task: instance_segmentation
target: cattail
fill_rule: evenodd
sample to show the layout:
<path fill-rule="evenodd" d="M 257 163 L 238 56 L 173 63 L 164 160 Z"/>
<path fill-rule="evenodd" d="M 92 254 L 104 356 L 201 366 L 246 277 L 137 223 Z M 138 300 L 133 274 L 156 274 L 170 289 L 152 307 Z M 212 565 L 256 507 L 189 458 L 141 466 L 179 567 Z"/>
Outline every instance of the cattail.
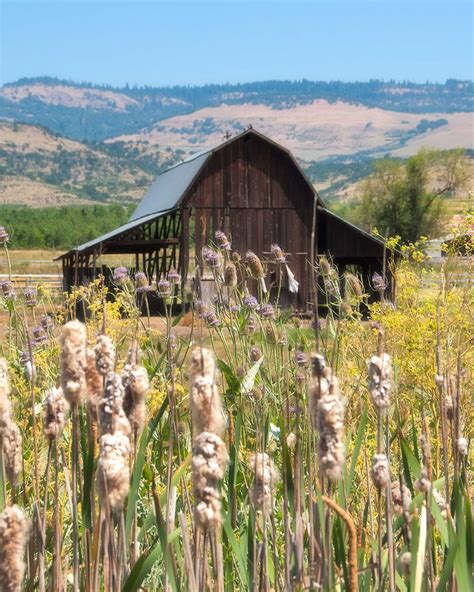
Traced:
<path fill-rule="evenodd" d="M 128 436 L 119 430 L 114 433 L 104 433 L 100 439 L 100 453 L 98 463 L 98 475 L 99 493 L 102 503 L 108 505 L 113 510 L 121 508 L 129 490 L 130 471 L 129 466 L 130 444 Z"/>
<path fill-rule="evenodd" d="M 415 484 L 415 488 L 419 491 L 425 493 L 429 492 L 431 488 L 431 482 L 428 476 L 428 473 L 426 467 L 422 467 L 421 474 L 419 480 L 418 478 Z"/>
<path fill-rule="evenodd" d="M 401 486 L 399 480 L 392 482 L 391 486 L 392 506 L 395 514 L 399 515 L 403 514 L 408 507 L 412 500 L 411 492 L 404 484 Z"/>
<path fill-rule="evenodd" d="M 25 565 L 23 556 L 28 532 L 28 525 L 27 520 L 23 511 L 19 506 L 13 505 L 5 508 L 0 514 L 0 590 L 3 592 L 20 592 L 25 569 Z"/>
<path fill-rule="evenodd" d="M 190 382 L 190 401 L 194 433 L 209 432 L 222 436 L 225 428 L 225 422 L 222 409 L 221 401 L 215 381 L 216 379 L 216 368 L 213 354 L 209 350 L 202 348 L 196 348 L 191 355 L 189 370 Z"/>
<path fill-rule="evenodd" d="M 123 409 L 134 431 L 139 432 L 144 426 L 146 418 L 146 409 L 145 400 L 150 386 L 147 371 L 145 367 L 135 364 L 126 364 L 122 370 L 121 377 L 124 389 Z"/>
<path fill-rule="evenodd" d="M 375 486 L 379 491 L 385 489 L 390 482 L 390 471 L 388 457 L 384 454 L 375 454 L 372 460 L 372 467 L 371 474 L 373 482 Z"/>
<path fill-rule="evenodd" d="M 60 437 L 64 429 L 69 409 L 69 405 L 63 395 L 61 388 L 52 387 L 47 391 L 44 406 L 44 433 L 46 438 L 51 441 Z"/>
<path fill-rule="evenodd" d="M 11 393 L 7 362 L 4 358 L 0 358 L 0 435 L 3 428 L 10 423 L 11 415 L 11 403 L 9 397 Z"/>
<path fill-rule="evenodd" d="M 351 291 L 355 297 L 360 298 L 363 296 L 363 288 L 361 282 L 358 277 L 351 273 L 344 274 Z"/>
<path fill-rule="evenodd" d="M 237 270 L 235 265 L 231 260 L 225 265 L 224 274 L 224 286 L 231 288 L 235 288 L 237 285 Z"/>
<path fill-rule="evenodd" d="M 12 485 L 17 485 L 22 468 L 22 437 L 18 426 L 12 420 L 2 431 L 2 440 L 5 469 L 6 474 Z"/>
<path fill-rule="evenodd" d="M 103 376 L 105 376 L 111 372 L 113 372 L 115 368 L 115 349 L 111 338 L 105 335 L 99 335 L 94 349 L 96 358 L 96 363 L 97 371 Z"/>
<path fill-rule="evenodd" d="M 61 335 L 61 386 L 65 397 L 71 405 L 80 404 L 85 391 L 86 345 L 86 329 L 84 324 L 77 320 L 74 320 L 64 324 Z"/>
<path fill-rule="evenodd" d="M 408 551 L 404 551 L 400 557 L 400 565 L 401 571 L 404 577 L 409 577 L 410 573 L 411 559 L 411 553 Z"/>
<path fill-rule="evenodd" d="M 468 447 L 468 440 L 464 437 L 460 437 L 457 441 L 457 448 L 458 452 L 461 456 L 465 456 L 467 455 Z"/>
<path fill-rule="evenodd" d="M 448 509 L 449 507 L 444 497 L 437 489 L 433 488 L 431 489 L 433 496 L 434 500 L 436 503 L 440 511 L 441 515 L 444 519 L 446 519 L 448 515 Z"/>
<path fill-rule="evenodd" d="M 92 348 L 87 348 L 86 353 L 86 361 L 85 376 L 87 388 L 87 407 L 89 416 L 93 422 L 97 422 L 98 412 L 99 405 L 103 395 L 104 385 L 104 380 L 97 370 L 96 351 Z"/>
<path fill-rule="evenodd" d="M 312 372 L 312 377 L 309 388 L 309 401 L 311 416 L 312 417 L 314 426 L 316 427 L 316 413 L 318 401 L 321 397 L 329 392 L 329 388 L 332 377 L 332 372 L 330 368 L 326 366 L 325 358 L 319 354 L 314 354 L 311 356 Z"/>
<path fill-rule="evenodd" d="M 200 527 L 207 528 L 215 527 L 221 525 L 221 504 L 220 495 L 217 485 L 218 481 L 223 478 L 225 466 L 227 461 L 227 452 L 224 442 L 216 434 L 204 431 L 195 437 L 193 445 L 193 458 L 192 462 L 193 474 L 193 488 L 195 499 L 195 507 L 194 514 L 196 522 Z"/>
<path fill-rule="evenodd" d="M 390 394 L 393 382 L 393 375 L 390 355 L 383 353 L 379 356 L 373 355 L 368 364 L 368 368 L 369 382 L 368 387 L 372 402 L 379 413 L 383 413 L 387 412 L 390 404 Z"/>
<path fill-rule="evenodd" d="M 272 460 L 267 453 L 258 453 L 251 456 L 249 460 L 249 465 L 255 473 L 254 480 L 250 493 L 250 499 L 256 510 L 259 510 L 266 514 L 270 513 L 272 509 L 272 505 L 274 497 L 274 490 L 279 478 L 278 472 L 275 468 Z"/>
<path fill-rule="evenodd" d="M 128 436 L 130 433 L 130 424 L 123 410 L 124 389 L 121 378 L 122 377 L 112 372 L 106 376 L 104 393 L 99 405 L 99 417 L 101 434 L 113 434 L 119 431 Z"/>

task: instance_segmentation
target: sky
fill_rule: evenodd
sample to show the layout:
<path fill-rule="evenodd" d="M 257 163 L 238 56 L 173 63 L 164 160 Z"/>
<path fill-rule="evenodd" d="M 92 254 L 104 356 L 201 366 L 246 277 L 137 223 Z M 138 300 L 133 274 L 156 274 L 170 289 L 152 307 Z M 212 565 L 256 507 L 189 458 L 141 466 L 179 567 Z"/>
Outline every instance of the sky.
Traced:
<path fill-rule="evenodd" d="M 473 3 L 462 0 L 287 0 L 278 2 L 271 0 L 168 1 L 60 0 L 53 2 L 41 0 L 0 0 L 0 84 L 24 77 L 46 75 L 75 80 L 119 86 L 130 84 L 161 86 L 179 84 L 230 83 L 273 79 L 352 80 L 385 79 L 444 82 L 448 78 L 473 79 Z"/>

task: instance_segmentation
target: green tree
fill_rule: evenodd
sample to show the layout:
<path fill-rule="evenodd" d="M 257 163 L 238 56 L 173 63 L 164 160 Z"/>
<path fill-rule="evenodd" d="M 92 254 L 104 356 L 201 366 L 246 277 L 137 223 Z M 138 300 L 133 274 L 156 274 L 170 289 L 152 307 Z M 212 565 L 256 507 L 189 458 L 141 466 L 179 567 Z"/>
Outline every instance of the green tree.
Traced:
<path fill-rule="evenodd" d="M 386 159 L 376 162 L 374 166 L 374 173 L 368 177 L 362 186 L 362 199 L 358 213 L 359 221 L 367 228 L 377 227 L 381 232 L 393 235 L 399 235 L 404 242 L 414 242 L 422 236 L 434 236 L 439 231 L 443 210 L 443 196 L 451 194 L 466 184 L 469 174 L 466 155 L 462 149 L 445 152 L 422 149 L 415 155 L 405 161 Z"/>

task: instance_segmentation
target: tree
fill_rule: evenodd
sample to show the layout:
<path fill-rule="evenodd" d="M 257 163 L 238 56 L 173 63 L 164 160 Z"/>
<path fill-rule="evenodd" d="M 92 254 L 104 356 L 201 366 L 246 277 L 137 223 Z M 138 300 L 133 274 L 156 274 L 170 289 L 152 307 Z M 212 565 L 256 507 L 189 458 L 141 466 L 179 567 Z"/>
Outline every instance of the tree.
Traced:
<path fill-rule="evenodd" d="M 470 175 L 464 150 L 456 150 L 445 152 L 422 149 L 415 155 L 405 161 L 386 159 L 375 162 L 374 173 L 368 177 L 362 186 L 362 200 L 359 214 L 360 222 L 368 228 L 377 227 L 383 234 L 399 235 L 403 242 L 415 242 L 422 236 L 433 236 L 439 231 L 442 218 L 443 206 L 442 197 L 454 193 L 465 184 Z"/>

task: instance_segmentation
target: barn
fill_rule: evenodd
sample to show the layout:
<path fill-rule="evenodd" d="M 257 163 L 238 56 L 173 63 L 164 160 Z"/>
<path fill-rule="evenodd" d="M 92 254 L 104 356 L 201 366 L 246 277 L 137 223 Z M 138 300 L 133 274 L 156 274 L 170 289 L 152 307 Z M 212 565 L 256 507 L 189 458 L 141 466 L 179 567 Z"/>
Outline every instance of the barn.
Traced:
<path fill-rule="evenodd" d="M 363 279 L 366 291 L 371 292 L 371 277 L 376 272 L 384 276 L 385 243 L 337 216 L 328 209 L 290 151 L 254 129 L 248 129 L 210 150 L 194 156 L 160 174 L 154 182 L 126 224 L 62 255 L 64 289 L 69 290 L 75 285 L 85 285 L 100 274 L 110 278 L 110 267 L 106 263 L 108 255 L 132 256 L 132 271 L 142 271 L 151 279 L 161 280 L 173 267 L 182 275 L 184 285 L 196 268 L 203 274 L 202 253 L 204 247 L 213 241 L 215 232 L 221 230 L 230 238 L 233 249 L 243 254 L 249 249 L 267 261 L 271 245 L 276 242 L 286 253 L 288 265 L 299 284 L 297 293 L 290 292 L 282 274 L 268 265 L 270 286 L 278 273 L 280 303 L 300 311 L 308 310 L 312 301 L 310 263 L 312 256 L 329 255 L 341 273 L 348 269 L 356 272 Z"/>

